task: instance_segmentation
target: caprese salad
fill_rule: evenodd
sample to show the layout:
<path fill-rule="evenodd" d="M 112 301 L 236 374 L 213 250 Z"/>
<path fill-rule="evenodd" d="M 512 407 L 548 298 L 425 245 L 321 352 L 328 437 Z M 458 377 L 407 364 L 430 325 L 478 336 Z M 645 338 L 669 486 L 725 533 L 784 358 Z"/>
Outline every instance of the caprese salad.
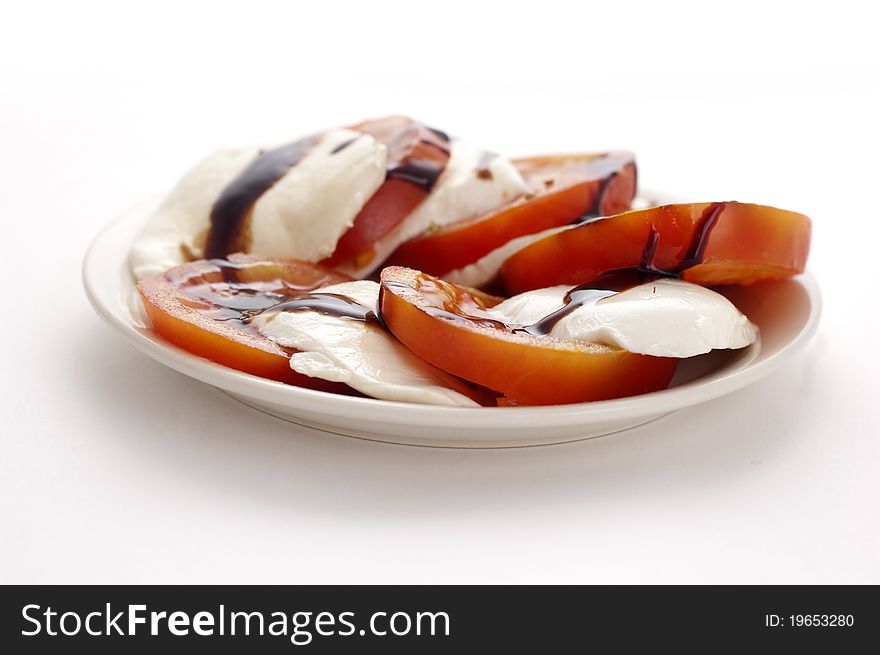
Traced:
<path fill-rule="evenodd" d="M 679 361 L 718 349 L 744 349 L 759 340 L 758 329 L 714 286 L 746 284 L 796 275 L 804 270 L 810 243 L 811 220 L 800 213 L 739 202 L 691 203 L 631 209 L 638 188 L 635 156 L 624 151 L 508 159 L 405 117 L 390 117 L 318 133 L 284 145 L 218 151 L 190 169 L 160 205 L 132 247 L 129 262 L 153 330 L 164 339 L 196 355 L 249 374 L 311 389 L 397 401 L 462 406 L 550 405 L 609 399 L 667 388 Z"/>

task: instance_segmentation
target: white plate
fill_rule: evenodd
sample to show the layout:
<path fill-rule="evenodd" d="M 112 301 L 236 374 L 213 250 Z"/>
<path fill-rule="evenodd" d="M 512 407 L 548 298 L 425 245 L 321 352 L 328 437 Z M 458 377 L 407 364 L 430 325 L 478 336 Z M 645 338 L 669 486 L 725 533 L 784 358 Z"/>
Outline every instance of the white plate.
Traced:
<path fill-rule="evenodd" d="M 818 287 L 809 273 L 790 280 L 727 289 L 723 292 L 761 328 L 761 343 L 739 351 L 718 351 L 681 362 L 670 389 L 616 400 L 546 407 L 482 408 L 437 407 L 344 396 L 295 387 L 245 374 L 194 356 L 156 337 L 148 327 L 126 262 L 130 245 L 155 207 L 155 202 L 141 204 L 112 223 L 97 236 L 86 255 L 83 270 L 85 290 L 96 311 L 142 352 L 171 368 L 216 387 L 248 405 L 292 422 L 344 435 L 405 444 L 456 447 L 506 447 L 558 443 L 609 434 L 649 422 L 668 413 L 722 396 L 764 377 L 802 350 L 816 331 L 821 305 Z"/>

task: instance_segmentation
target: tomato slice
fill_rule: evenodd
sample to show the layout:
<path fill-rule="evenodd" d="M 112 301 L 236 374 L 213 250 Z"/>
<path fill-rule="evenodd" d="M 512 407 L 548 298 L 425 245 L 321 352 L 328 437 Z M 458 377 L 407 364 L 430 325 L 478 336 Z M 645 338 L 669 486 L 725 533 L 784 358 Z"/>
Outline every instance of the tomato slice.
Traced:
<path fill-rule="evenodd" d="M 329 266 L 352 264 L 356 269 L 371 261 L 374 255 L 374 243 L 396 226 L 424 200 L 448 162 L 449 154 L 448 136 L 406 117 L 388 117 L 358 124 L 349 128 L 372 136 L 388 147 L 387 161 L 388 175 L 385 181 L 368 201 L 356 217 L 351 228 L 342 235 L 332 256 L 321 262 Z"/>
<path fill-rule="evenodd" d="M 510 294 L 562 284 L 576 285 L 597 282 L 610 273 L 631 272 L 641 277 L 674 276 L 703 285 L 748 284 L 761 280 L 785 277 L 803 272 L 809 249 L 811 227 L 810 220 L 802 214 L 766 206 L 732 202 L 669 205 L 624 213 L 587 222 L 578 227 L 552 235 L 529 245 L 507 259 L 502 265 L 501 277 L 505 287 Z"/>
<path fill-rule="evenodd" d="M 490 303 L 467 289 L 411 269 L 399 267 L 386 267 L 381 274 L 380 308 L 386 325 L 398 339 L 423 359 L 450 373 L 503 394 L 500 404 L 541 405 L 573 403 L 622 397 L 665 388 L 673 375 L 678 360 L 637 354 L 603 345 L 536 336 L 518 331 L 481 314 Z"/>
<path fill-rule="evenodd" d="M 401 245 L 388 260 L 389 264 L 416 268 L 435 275 L 442 275 L 470 264 L 514 238 L 570 223 L 586 215 L 617 213 L 628 209 L 635 194 L 637 173 L 633 155 L 627 152 L 545 156 L 514 160 L 515 164 L 533 190 L 533 195 L 516 199 L 504 206 L 476 217 L 457 222 L 426 233 Z"/>
<path fill-rule="evenodd" d="M 340 393 L 352 393 L 347 386 L 305 376 L 295 372 L 289 366 L 290 352 L 268 339 L 242 320 L 248 311 L 258 311 L 279 302 L 289 295 L 309 291 L 328 285 L 351 280 L 348 276 L 316 265 L 291 259 L 235 254 L 224 260 L 200 260 L 183 265 L 139 282 L 137 288 L 155 332 L 167 341 L 194 354 L 237 370 L 290 384 Z"/>

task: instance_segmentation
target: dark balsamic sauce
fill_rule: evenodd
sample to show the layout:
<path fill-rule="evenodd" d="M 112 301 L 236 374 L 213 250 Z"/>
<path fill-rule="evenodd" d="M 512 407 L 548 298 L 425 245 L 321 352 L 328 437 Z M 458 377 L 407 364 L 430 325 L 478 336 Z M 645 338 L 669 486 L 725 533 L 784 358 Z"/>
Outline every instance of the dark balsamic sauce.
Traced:
<path fill-rule="evenodd" d="M 545 336 L 549 334 L 558 322 L 579 308 L 615 294 L 617 292 L 590 288 L 586 285 L 582 285 L 569 290 L 564 298 L 564 303 L 562 307 L 530 325 L 514 329 L 513 331 L 525 333 L 535 336 Z"/>
<path fill-rule="evenodd" d="M 222 282 L 238 282 L 238 271 L 248 267 L 252 264 L 240 265 L 222 258 L 206 259 L 206 263 L 215 267 L 220 274 Z M 183 290 L 195 283 L 198 278 L 205 278 L 206 273 L 214 271 L 202 271 L 195 273 L 183 274 L 179 273 L 172 269 L 165 274 L 168 279 Z M 207 279 L 204 283 L 208 284 Z"/>
<path fill-rule="evenodd" d="M 245 269 L 251 264 L 243 265 L 236 264 L 226 259 L 221 258 L 207 259 L 207 263 L 217 267 L 221 274 L 222 278 L 225 282 L 238 282 L 238 271 Z"/>
<path fill-rule="evenodd" d="M 672 271 L 662 270 L 654 266 L 653 262 L 659 242 L 659 233 L 656 228 L 652 225 L 649 231 L 648 238 L 644 247 L 638 264 L 635 269 L 642 273 L 664 276 L 675 275 Z"/>
<path fill-rule="evenodd" d="M 689 249 L 685 257 L 679 265 L 677 269 L 678 273 L 702 263 L 710 234 L 714 228 L 727 204 L 725 203 L 713 203 L 704 211 L 694 239 L 690 245 Z"/>
<path fill-rule="evenodd" d="M 711 204 L 704 210 L 697 222 L 692 240 L 680 261 L 672 268 L 661 268 L 654 263 L 660 240 L 660 233 L 654 226 L 650 226 L 647 238 L 637 266 L 609 270 L 597 276 L 588 284 L 595 288 L 626 288 L 659 278 L 678 278 L 686 270 L 702 263 L 709 238 L 727 203 L 722 202 Z M 583 224 L 610 218 L 602 216 L 580 218 L 576 223 Z"/>
<path fill-rule="evenodd" d="M 558 322 L 579 308 L 615 294 L 615 291 L 600 290 L 591 288 L 587 284 L 570 289 L 564 297 L 562 306 L 548 315 L 529 325 L 520 325 L 510 324 L 490 317 L 477 314 L 483 307 L 477 302 L 470 311 L 461 308 L 461 299 L 453 300 L 450 296 L 448 303 L 444 301 L 442 307 L 435 305 L 420 305 L 420 309 L 430 316 L 499 330 L 515 334 L 527 334 L 533 336 L 547 336 Z M 384 286 L 409 291 L 422 291 L 422 284 L 417 290 L 408 284 L 400 282 L 386 282 Z M 430 286 L 438 286 L 433 281 Z"/>
<path fill-rule="evenodd" d="M 360 137 L 355 137 L 350 139 L 349 139 L 340 143 L 331 150 L 330 153 L 332 155 L 336 154 L 349 146 Z"/>
<path fill-rule="evenodd" d="M 659 269 L 653 262 L 659 242 L 659 231 L 652 225 L 639 263 L 636 268 L 637 272 L 660 277 L 678 277 L 686 270 L 702 263 L 709 237 L 727 203 L 713 203 L 704 210 L 698 222 L 693 239 L 679 264 L 671 269 Z"/>
<path fill-rule="evenodd" d="M 237 271 L 243 270 L 254 265 L 250 263 L 244 264 L 238 264 L 224 258 L 212 258 L 206 260 L 206 263 L 214 266 L 218 268 L 223 272 L 233 275 L 237 274 Z"/>
<path fill-rule="evenodd" d="M 510 327 L 506 323 L 494 319 L 453 312 L 433 306 L 424 306 L 420 308 L 426 313 L 431 316 L 439 318 L 444 318 L 460 322 L 465 321 L 472 324 L 508 331 L 512 331 Z"/>
<path fill-rule="evenodd" d="M 570 224 L 579 224 L 606 215 L 604 208 L 607 197 L 614 189 L 614 184 L 628 167 L 635 167 L 633 156 L 629 153 L 624 151 L 613 151 L 598 155 L 585 162 L 578 163 L 580 180 L 592 182 L 599 182 L 599 189 L 595 196 L 588 199 L 588 203 L 579 217 L 572 220 Z M 557 179 L 551 178 L 543 180 L 544 191 L 551 189 L 556 185 Z M 585 173 L 589 173 L 589 177 L 583 177 Z"/>
<path fill-rule="evenodd" d="M 451 155 L 451 148 L 448 144 L 444 144 L 434 141 L 422 139 L 421 142 L 434 148 L 445 154 L 447 158 Z"/>
<path fill-rule="evenodd" d="M 283 301 L 287 296 L 283 294 L 236 285 L 230 285 L 226 287 L 216 287 L 212 290 L 201 290 L 197 299 L 208 302 L 213 306 L 214 312 L 210 317 L 224 321 L 233 320 L 247 323 L 249 318 Z"/>
<path fill-rule="evenodd" d="M 320 293 L 308 293 L 291 296 L 280 302 L 254 312 L 247 313 L 244 318 L 246 323 L 260 314 L 265 313 L 306 311 L 315 311 L 330 316 L 345 318 L 367 323 L 374 322 L 380 322 L 376 313 L 349 297 L 340 294 Z"/>
<path fill-rule="evenodd" d="M 415 185 L 427 193 L 431 191 L 445 167 L 431 161 L 422 159 L 413 159 L 388 169 L 387 174 L 387 179 L 398 179 L 406 181 Z"/>
<path fill-rule="evenodd" d="M 205 248 L 205 258 L 211 259 L 225 256 L 235 249 L 234 242 L 245 219 L 259 198 L 304 157 L 317 140 L 317 136 L 312 136 L 272 150 L 262 152 L 231 182 L 226 186 L 212 208 L 210 219 L 210 227 Z"/>
<path fill-rule="evenodd" d="M 387 147 L 387 160 L 386 179 L 397 179 L 413 184 L 426 193 L 431 191 L 445 167 L 450 153 L 448 135 L 440 131 L 401 117 L 376 121 L 368 121 L 351 129 L 369 135 Z M 437 152 L 445 156 L 437 158 Z"/>
<path fill-rule="evenodd" d="M 445 132 L 439 129 L 428 126 L 426 126 L 428 130 L 440 139 L 445 142 L 450 142 L 450 136 Z"/>
<path fill-rule="evenodd" d="M 298 292 L 280 281 L 239 284 L 237 272 L 246 267 L 223 259 L 213 259 L 209 262 L 219 269 L 222 279 L 220 283 L 207 283 L 191 287 L 188 294 L 196 301 L 211 305 L 216 311 L 215 320 L 237 320 L 247 327 L 255 316 L 265 313 L 296 311 L 314 311 L 333 316 L 374 324 L 386 328 L 382 316 L 345 295 L 329 293 Z M 472 312 L 463 310 L 455 287 L 439 281 L 424 280 L 437 288 L 446 299 L 435 305 L 419 305 L 429 316 L 501 330 L 510 333 L 546 337 L 561 320 L 579 308 L 615 294 L 617 292 L 595 288 L 597 280 L 573 288 L 566 293 L 561 307 L 530 325 L 512 325 L 478 313 L 483 307 L 481 302 L 475 300 Z M 727 203 L 714 203 L 705 209 L 698 222 L 693 239 L 679 264 L 673 269 L 661 269 L 653 263 L 659 243 L 659 233 L 652 225 L 638 265 L 631 269 L 622 269 L 640 274 L 643 278 L 676 277 L 686 270 L 701 263 L 712 231 Z M 390 281 L 381 285 L 390 289 L 425 291 L 421 283 L 415 288 L 404 282 Z M 592 220 L 604 220 L 600 217 Z"/>
<path fill-rule="evenodd" d="M 207 261 L 219 271 L 221 279 L 196 282 L 197 277 L 205 278 L 205 272 L 190 278 L 176 278 L 172 281 L 179 286 L 181 294 L 202 307 L 201 311 L 207 316 L 219 321 L 235 321 L 246 328 L 255 317 L 266 312 L 299 311 L 311 310 L 338 317 L 382 324 L 381 319 L 374 312 L 346 296 L 339 294 L 307 292 L 279 279 L 272 280 L 240 282 L 238 272 L 254 266 L 253 263 L 239 264 L 223 259 L 212 259 Z"/>
<path fill-rule="evenodd" d="M 394 281 L 387 281 L 382 283 L 382 286 L 392 289 L 405 290 L 416 290 L 412 286 L 406 283 Z"/>
<path fill-rule="evenodd" d="M 299 292 L 285 287 L 273 289 L 274 283 L 269 283 L 263 289 L 261 283 L 223 283 L 194 286 L 186 295 L 201 304 L 209 306 L 202 312 L 217 321 L 234 321 L 247 329 L 255 317 L 264 314 L 273 314 L 279 312 L 313 311 L 332 316 L 385 326 L 380 317 L 372 310 L 344 295 L 331 293 Z"/>
<path fill-rule="evenodd" d="M 415 185 L 427 194 L 431 191 L 445 168 L 450 154 L 449 143 L 449 136 L 445 133 L 434 128 L 416 125 L 405 132 L 401 138 L 389 144 L 389 164 L 386 175 L 387 179 L 399 179 Z M 429 156 L 408 156 L 412 152 L 419 152 L 424 153 L 424 148 L 432 149 L 444 153 L 445 157 L 439 162 L 434 160 Z M 424 133 L 425 128 L 438 139 L 432 139 Z"/>
<path fill-rule="evenodd" d="M 430 316 L 447 319 L 458 322 L 466 322 L 496 329 L 509 331 L 509 327 L 505 323 L 488 317 L 480 316 L 463 311 L 450 311 L 446 306 L 455 306 L 457 303 L 452 303 L 450 297 L 450 302 L 440 301 L 445 306 L 419 304 L 419 308 Z M 383 282 L 382 286 L 391 289 L 397 289 L 406 292 L 414 291 L 425 294 L 424 278 L 419 278 L 418 289 L 404 282 L 392 281 Z M 452 285 L 439 281 L 428 280 L 430 285 L 441 289 L 440 293 L 445 295 L 448 293 L 441 290 L 445 287 L 453 289 Z M 482 308 L 475 304 L 474 311 L 478 311 Z M 427 291 L 431 295 L 436 295 L 430 291 Z"/>

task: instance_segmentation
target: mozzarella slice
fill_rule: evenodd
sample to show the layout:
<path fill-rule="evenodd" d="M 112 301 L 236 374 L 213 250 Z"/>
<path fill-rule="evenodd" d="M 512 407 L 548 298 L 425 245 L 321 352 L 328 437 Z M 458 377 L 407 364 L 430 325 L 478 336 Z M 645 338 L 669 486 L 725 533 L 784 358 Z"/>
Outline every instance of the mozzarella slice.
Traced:
<path fill-rule="evenodd" d="M 285 256 L 316 262 L 332 254 L 341 235 L 349 228 L 364 205 L 384 181 L 386 172 L 386 147 L 370 137 L 344 128 L 323 133 L 298 163 L 293 166 L 255 202 L 245 226 L 250 244 L 246 251 L 267 256 Z M 137 280 L 162 272 L 203 255 L 204 241 L 210 227 L 212 208 L 224 189 L 261 153 L 256 147 L 221 151 L 205 159 L 188 172 L 163 202 L 133 246 L 130 255 L 130 264 Z"/>
<path fill-rule="evenodd" d="M 442 276 L 444 280 L 457 284 L 473 287 L 481 287 L 491 282 L 498 274 L 504 261 L 510 256 L 529 245 L 544 238 L 577 226 L 575 224 L 551 228 L 532 234 L 525 235 L 512 239 L 488 253 L 474 263 L 447 273 Z"/>
<path fill-rule="evenodd" d="M 201 255 L 210 222 L 211 209 L 225 187 L 239 175 L 258 155 L 259 148 L 249 148 L 221 150 L 207 157 L 187 172 L 161 204 L 131 248 L 129 262 L 134 276 L 138 279 L 161 273 Z"/>
<path fill-rule="evenodd" d="M 714 349 L 736 349 L 745 347 L 757 341 L 758 329 L 725 296 L 704 287 L 675 279 L 661 279 L 638 286 L 579 307 L 560 320 L 549 333 L 551 337 L 604 343 L 636 353 L 658 356 L 684 358 L 706 353 Z M 564 297 L 571 287 L 559 286 L 519 294 L 488 310 L 490 317 L 515 325 L 531 325 L 564 305 Z"/>
<path fill-rule="evenodd" d="M 249 252 L 270 256 L 285 256 L 315 262 L 330 256 L 343 233 L 353 225 L 355 217 L 384 181 L 386 173 L 386 147 L 371 136 L 345 129 L 336 129 L 325 133 L 321 138 L 295 166 L 258 199 L 253 208 L 249 225 L 250 241 Z"/>
<path fill-rule="evenodd" d="M 260 332 L 280 345 L 302 351 L 291 355 L 291 368 L 304 375 L 344 383 L 369 396 L 381 399 L 441 405 L 478 406 L 466 393 L 466 387 L 461 381 L 422 360 L 399 342 L 389 333 L 376 325 L 308 310 L 259 315 L 253 322 Z M 379 285 L 372 281 L 355 281 L 328 286 L 317 291 L 343 295 L 377 312 Z"/>
<path fill-rule="evenodd" d="M 433 227 L 438 227 L 477 215 L 500 206 L 519 196 L 530 192 L 529 186 L 511 162 L 507 159 L 459 140 L 452 140 L 450 147 L 450 157 L 444 170 L 428 197 L 395 228 L 375 243 L 375 257 L 370 263 L 359 268 L 350 267 L 345 271 L 356 277 L 365 277 L 374 271 L 399 245 Z"/>

